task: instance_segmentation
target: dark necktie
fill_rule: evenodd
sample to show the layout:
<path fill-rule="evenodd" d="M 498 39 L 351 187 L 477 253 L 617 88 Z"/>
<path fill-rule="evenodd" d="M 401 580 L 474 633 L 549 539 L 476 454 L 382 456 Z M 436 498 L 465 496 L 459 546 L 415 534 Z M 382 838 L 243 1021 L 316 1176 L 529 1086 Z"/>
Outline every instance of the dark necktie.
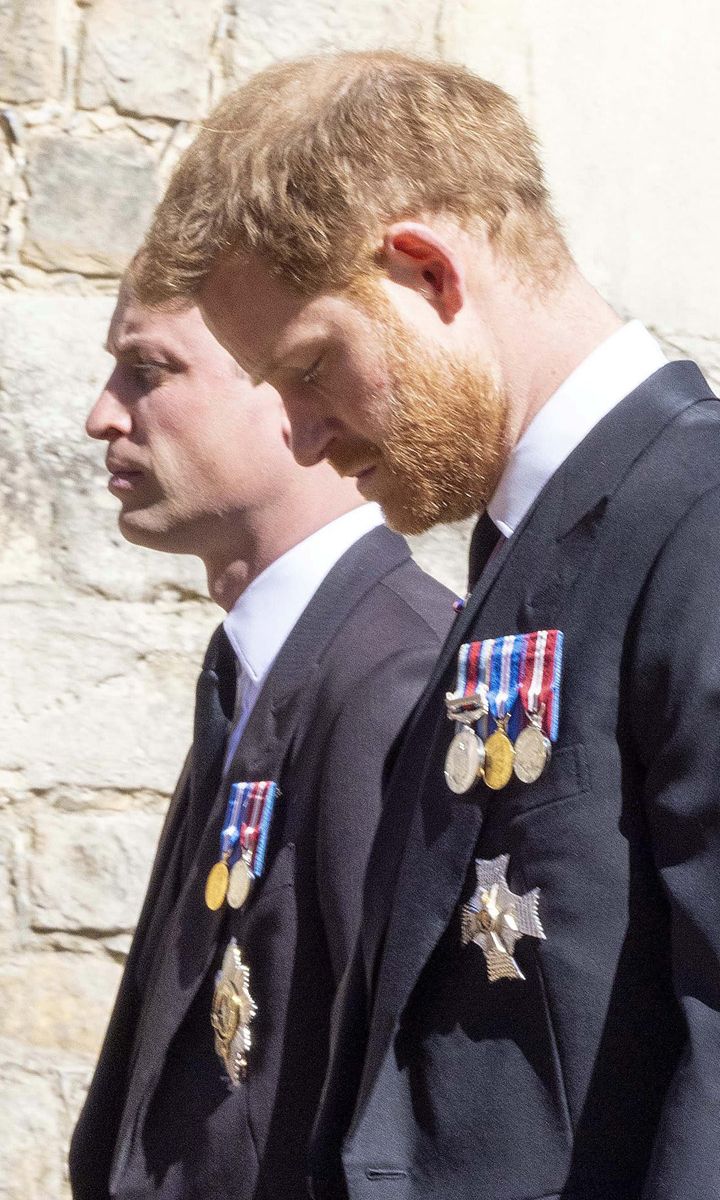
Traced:
<path fill-rule="evenodd" d="M 195 711 L 189 810 L 187 816 L 184 842 L 183 871 L 187 872 L 202 837 L 209 812 L 220 784 L 225 745 L 235 703 L 236 685 L 236 657 L 221 625 L 213 634 L 197 684 Z"/>
<path fill-rule="evenodd" d="M 480 517 L 477 522 L 472 535 L 469 551 L 468 580 L 468 591 L 472 591 L 479 579 L 492 553 L 502 536 L 486 510 Z"/>
<path fill-rule="evenodd" d="M 173 842 L 167 849 L 162 877 L 158 881 L 143 934 L 142 945 L 138 945 L 136 975 L 139 986 L 144 988 L 154 966 L 159 961 L 158 948 L 163 945 L 166 927 L 187 879 L 219 785 L 224 747 L 234 698 L 235 678 L 235 656 L 221 625 L 211 639 L 197 683 L 192 756 L 190 778 L 184 790 L 185 811 L 172 826 Z"/>

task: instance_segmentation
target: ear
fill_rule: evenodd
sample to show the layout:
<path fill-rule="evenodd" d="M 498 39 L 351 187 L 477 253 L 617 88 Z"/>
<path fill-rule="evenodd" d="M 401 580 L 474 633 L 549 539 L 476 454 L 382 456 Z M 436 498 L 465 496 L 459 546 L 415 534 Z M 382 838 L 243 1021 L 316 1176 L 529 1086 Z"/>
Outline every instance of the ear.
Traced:
<path fill-rule="evenodd" d="M 444 323 L 449 324 L 458 314 L 466 301 L 466 290 L 463 266 L 457 253 L 443 237 L 425 224 L 411 221 L 402 221 L 394 224 L 386 231 L 383 244 L 383 258 L 390 280 L 419 292 L 433 306 Z"/>

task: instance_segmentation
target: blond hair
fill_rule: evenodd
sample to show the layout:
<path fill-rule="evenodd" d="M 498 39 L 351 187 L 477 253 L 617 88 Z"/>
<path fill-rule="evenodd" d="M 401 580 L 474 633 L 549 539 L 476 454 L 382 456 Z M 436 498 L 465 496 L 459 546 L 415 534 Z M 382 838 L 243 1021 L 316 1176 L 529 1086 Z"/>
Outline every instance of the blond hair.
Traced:
<path fill-rule="evenodd" d="M 568 254 L 550 205 L 533 136 L 512 97 L 461 67 L 390 52 L 332 54 L 277 64 L 256 75 L 217 107 L 180 161 L 149 231 L 135 280 L 142 300 L 151 303 L 194 300 L 217 261 L 230 251 L 259 255 L 271 269 L 304 294 L 341 289 L 373 268 L 384 227 L 396 220 L 444 215 L 470 230 L 480 225 L 515 264 L 537 277 L 553 270 Z"/>

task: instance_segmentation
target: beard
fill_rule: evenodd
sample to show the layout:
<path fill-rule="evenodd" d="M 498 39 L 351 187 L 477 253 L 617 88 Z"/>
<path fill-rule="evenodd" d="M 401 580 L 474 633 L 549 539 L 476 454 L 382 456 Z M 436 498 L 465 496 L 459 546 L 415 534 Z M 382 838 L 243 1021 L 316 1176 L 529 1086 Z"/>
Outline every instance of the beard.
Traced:
<path fill-rule="evenodd" d="M 329 461 L 342 474 L 352 474 L 353 464 L 378 462 L 370 486 L 382 507 L 389 527 L 408 535 L 423 533 L 436 524 L 456 521 L 475 515 L 485 508 L 498 483 L 508 453 L 506 397 L 494 374 L 480 362 L 464 360 L 427 345 L 402 322 L 378 287 L 366 283 L 353 294 L 376 323 L 384 348 L 388 385 L 370 408 L 369 418 L 379 431 L 377 442 L 358 441 L 337 446 Z"/>

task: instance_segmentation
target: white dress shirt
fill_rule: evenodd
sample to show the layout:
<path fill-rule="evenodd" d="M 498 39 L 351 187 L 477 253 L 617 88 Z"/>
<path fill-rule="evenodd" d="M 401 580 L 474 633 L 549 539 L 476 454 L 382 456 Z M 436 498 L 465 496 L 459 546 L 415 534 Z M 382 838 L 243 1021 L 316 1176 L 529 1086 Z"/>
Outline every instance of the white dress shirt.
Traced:
<path fill-rule="evenodd" d="M 667 360 L 658 343 L 640 321 L 633 320 L 609 336 L 570 374 L 540 410 L 513 449 L 487 510 L 495 525 L 506 538 L 511 536 L 549 479 L 598 422 L 626 396 L 665 364 Z"/>
<path fill-rule="evenodd" d="M 293 547 L 272 563 L 246 588 L 224 620 L 224 629 L 236 655 L 238 679 L 235 713 L 225 756 L 225 769 L 231 761 L 266 677 L 278 653 L 304 610 L 327 575 L 343 554 L 365 534 L 383 522 L 382 512 L 376 503 L 366 503 L 335 519 Z"/>

